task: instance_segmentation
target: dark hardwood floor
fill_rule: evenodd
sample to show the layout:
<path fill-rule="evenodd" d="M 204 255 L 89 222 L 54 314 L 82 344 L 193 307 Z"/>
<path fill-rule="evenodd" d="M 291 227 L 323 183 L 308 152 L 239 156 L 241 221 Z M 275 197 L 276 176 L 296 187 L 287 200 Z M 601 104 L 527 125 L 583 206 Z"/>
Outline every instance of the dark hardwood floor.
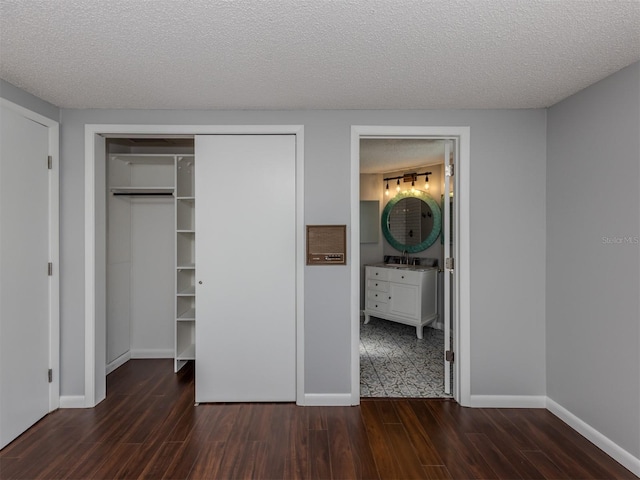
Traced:
<path fill-rule="evenodd" d="M 298 407 L 292 404 L 211 404 L 194 407 L 193 367 L 189 365 L 178 374 L 172 374 L 172 360 L 132 360 L 108 376 L 106 400 L 93 409 L 59 410 L 50 414 L 0 452 L 0 479 L 235 479 L 294 479 L 301 478 L 324 479 L 596 479 L 637 478 L 547 411 L 532 409 L 468 409 L 448 400 L 363 400 L 361 407 Z"/>

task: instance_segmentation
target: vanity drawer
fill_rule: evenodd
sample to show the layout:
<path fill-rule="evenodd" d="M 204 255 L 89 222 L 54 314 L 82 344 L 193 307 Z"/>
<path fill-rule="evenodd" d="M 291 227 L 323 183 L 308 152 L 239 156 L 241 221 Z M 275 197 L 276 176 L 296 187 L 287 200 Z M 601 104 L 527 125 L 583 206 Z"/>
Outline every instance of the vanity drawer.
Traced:
<path fill-rule="evenodd" d="M 390 270 L 386 268 L 370 267 L 366 267 L 366 274 L 367 278 L 372 279 L 387 280 Z"/>
<path fill-rule="evenodd" d="M 367 282 L 367 290 L 375 290 L 383 292 L 388 292 L 389 290 L 389 284 L 387 281 L 383 281 L 372 279 L 368 279 Z"/>
<path fill-rule="evenodd" d="M 367 299 L 368 301 L 379 302 L 388 302 L 389 297 L 389 293 L 387 291 L 367 290 Z"/>
<path fill-rule="evenodd" d="M 375 312 L 386 313 L 388 312 L 388 304 L 384 302 L 378 302 L 374 300 L 368 299 L 367 302 L 367 310 L 371 312 Z"/>
<path fill-rule="evenodd" d="M 395 270 L 390 270 L 388 273 L 389 281 L 397 283 L 402 283 L 407 284 L 418 285 L 420 282 L 420 274 L 416 272 L 408 270 L 400 269 Z"/>

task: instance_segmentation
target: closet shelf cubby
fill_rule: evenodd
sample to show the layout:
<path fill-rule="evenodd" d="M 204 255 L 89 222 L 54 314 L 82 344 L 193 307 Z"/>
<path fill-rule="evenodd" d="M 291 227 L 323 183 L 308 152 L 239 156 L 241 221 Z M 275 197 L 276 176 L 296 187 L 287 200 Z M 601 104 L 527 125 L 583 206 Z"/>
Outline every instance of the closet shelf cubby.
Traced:
<path fill-rule="evenodd" d="M 193 285 L 194 286 L 190 286 L 182 290 L 178 290 L 177 295 L 180 296 L 194 296 L 195 294 L 195 286 Z"/>
<path fill-rule="evenodd" d="M 191 360 L 195 360 L 195 345 L 191 344 L 182 351 L 177 355 L 176 360 L 184 361 Z"/>
<path fill-rule="evenodd" d="M 195 308 L 192 308 L 188 310 L 179 315 L 177 318 L 178 321 L 195 321 Z"/>

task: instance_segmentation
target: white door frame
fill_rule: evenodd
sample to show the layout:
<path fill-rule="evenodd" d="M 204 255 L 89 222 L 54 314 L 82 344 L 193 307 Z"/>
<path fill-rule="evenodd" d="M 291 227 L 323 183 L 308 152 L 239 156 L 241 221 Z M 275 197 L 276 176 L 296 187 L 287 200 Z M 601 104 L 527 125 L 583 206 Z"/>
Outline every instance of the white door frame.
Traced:
<path fill-rule="evenodd" d="M 351 129 L 351 237 L 350 242 L 351 262 L 351 402 L 354 406 L 360 403 L 360 358 L 359 351 L 360 329 L 360 264 L 359 223 L 360 179 L 360 139 L 368 137 L 387 138 L 428 138 L 453 139 L 458 142 L 460 155 L 454 178 L 456 197 L 455 207 L 457 211 L 454 217 L 458 222 L 456 226 L 457 237 L 454 249 L 456 264 L 458 288 L 456 315 L 456 337 L 453 344 L 457 346 L 456 359 L 454 364 L 456 385 L 454 386 L 455 400 L 463 406 L 470 406 L 470 350 L 470 241 L 469 237 L 470 227 L 469 173 L 470 157 L 470 127 L 372 126 L 353 125 Z"/>
<path fill-rule="evenodd" d="M 48 153 L 52 158 L 52 167 L 49 174 L 49 258 L 53 265 L 53 269 L 49 284 L 49 367 L 53 372 L 52 381 L 49 385 L 49 412 L 59 408 L 60 398 L 60 368 L 59 363 L 60 353 L 59 314 L 59 273 L 60 269 L 59 254 L 59 122 L 48 118 L 0 97 L 0 106 L 10 109 L 28 119 L 48 128 Z M 43 159 L 43 168 L 47 167 L 44 163 L 46 159 Z"/>
<path fill-rule="evenodd" d="M 296 403 L 302 405 L 304 401 L 304 198 L 304 126 L 300 125 L 144 125 L 86 124 L 85 129 L 85 390 L 82 405 L 75 406 L 94 407 L 106 397 L 106 385 L 105 358 L 97 358 L 104 350 L 98 346 L 105 342 L 104 325 L 98 325 L 97 321 L 104 323 L 105 312 L 97 310 L 99 304 L 103 303 L 106 280 L 104 265 L 97 262 L 105 258 L 105 240 L 99 236 L 105 231 L 104 216 L 96 208 L 104 202 L 106 188 L 103 165 L 105 154 L 101 145 L 105 138 L 129 137 L 137 135 L 188 135 L 243 134 L 296 134 L 296 322 Z"/>

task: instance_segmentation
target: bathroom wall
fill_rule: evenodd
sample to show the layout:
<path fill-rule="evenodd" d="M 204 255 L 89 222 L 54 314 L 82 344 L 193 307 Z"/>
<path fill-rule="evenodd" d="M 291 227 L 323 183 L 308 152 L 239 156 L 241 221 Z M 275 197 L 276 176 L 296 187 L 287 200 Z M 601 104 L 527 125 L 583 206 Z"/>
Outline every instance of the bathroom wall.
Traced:
<path fill-rule="evenodd" d="M 416 172 L 431 171 L 433 175 L 430 176 L 430 185 L 427 193 L 433 197 L 440 206 L 442 206 L 441 196 L 444 188 L 444 173 L 443 164 L 424 167 L 418 167 L 405 170 L 401 170 L 388 172 L 381 176 L 379 187 L 382 191 L 383 186 L 382 177 L 391 177 L 400 176 L 406 173 Z M 431 258 L 436 258 L 440 267 L 443 265 L 443 246 L 440 235 L 433 244 L 425 250 L 411 255 L 412 257 Z M 400 255 L 403 253 L 397 250 L 389 244 L 387 240 L 383 236 L 383 255 Z M 381 212 L 392 198 L 396 192 L 395 188 L 396 186 L 395 182 L 390 182 L 390 196 L 382 195 Z M 425 191 L 423 181 L 425 177 L 420 177 L 415 186 L 417 190 Z M 400 179 L 401 192 L 410 189 L 410 183 L 405 183 Z"/>
<path fill-rule="evenodd" d="M 390 187 L 390 196 L 385 196 L 383 178 L 390 176 L 398 176 L 415 171 L 431 171 L 429 193 L 440 205 L 444 184 L 444 172 L 443 165 L 431 165 L 427 167 L 419 167 L 406 170 L 393 171 L 382 174 L 360 174 L 360 200 L 379 200 L 379 209 L 377 226 L 379 230 L 379 239 L 377 243 L 360 243 L 361 278 L 364 278 L 364 269 L 366 265 L 382 262 L 385 255 L 397 256 L 403 254 L 391 246 L 382 234 L 380 221 L 382 212 L 387 203 L 391 200 L 396 192 L 394 183 Z M 411 255 L 412 257 L 437 258 L 439 267 L 443 265 L 443 245 L 439 236 L 434 243 L 428 249 Z M 360 310 L 364 309 L 365 283 L 360 281 Z M 408 185 L 401 182 L 401 191 L 406 190 Z M 421 178 L 417 189 L 424 191 Z"/>
<path fill-rule="evenodd" d="M 636 467 L 640 468 L 640 206 L 640 63 L 636 63 L 550 108 L 548 113 L 546 297 L 547 393 L 550 398 L 636 457 Z"/>
<path fill-rule="evenodd" d="M 360 250 L 361 278 L 364 278 L 364 266 L 381 262 L 383 259 L 383 236 L 381 230 L 380 217 L 383 208 L 384 196 L 382 193 L 382 174 L 360 174 L 360 200 L 375 200 L 379 202 L 379 206 L 377 226 L 378 230 L 378 242 L 374 243 L 360 243 Z M 360 309 L 364 310 L 364 298 L 365 284 L 361 280 L 360 285 Z"/>

